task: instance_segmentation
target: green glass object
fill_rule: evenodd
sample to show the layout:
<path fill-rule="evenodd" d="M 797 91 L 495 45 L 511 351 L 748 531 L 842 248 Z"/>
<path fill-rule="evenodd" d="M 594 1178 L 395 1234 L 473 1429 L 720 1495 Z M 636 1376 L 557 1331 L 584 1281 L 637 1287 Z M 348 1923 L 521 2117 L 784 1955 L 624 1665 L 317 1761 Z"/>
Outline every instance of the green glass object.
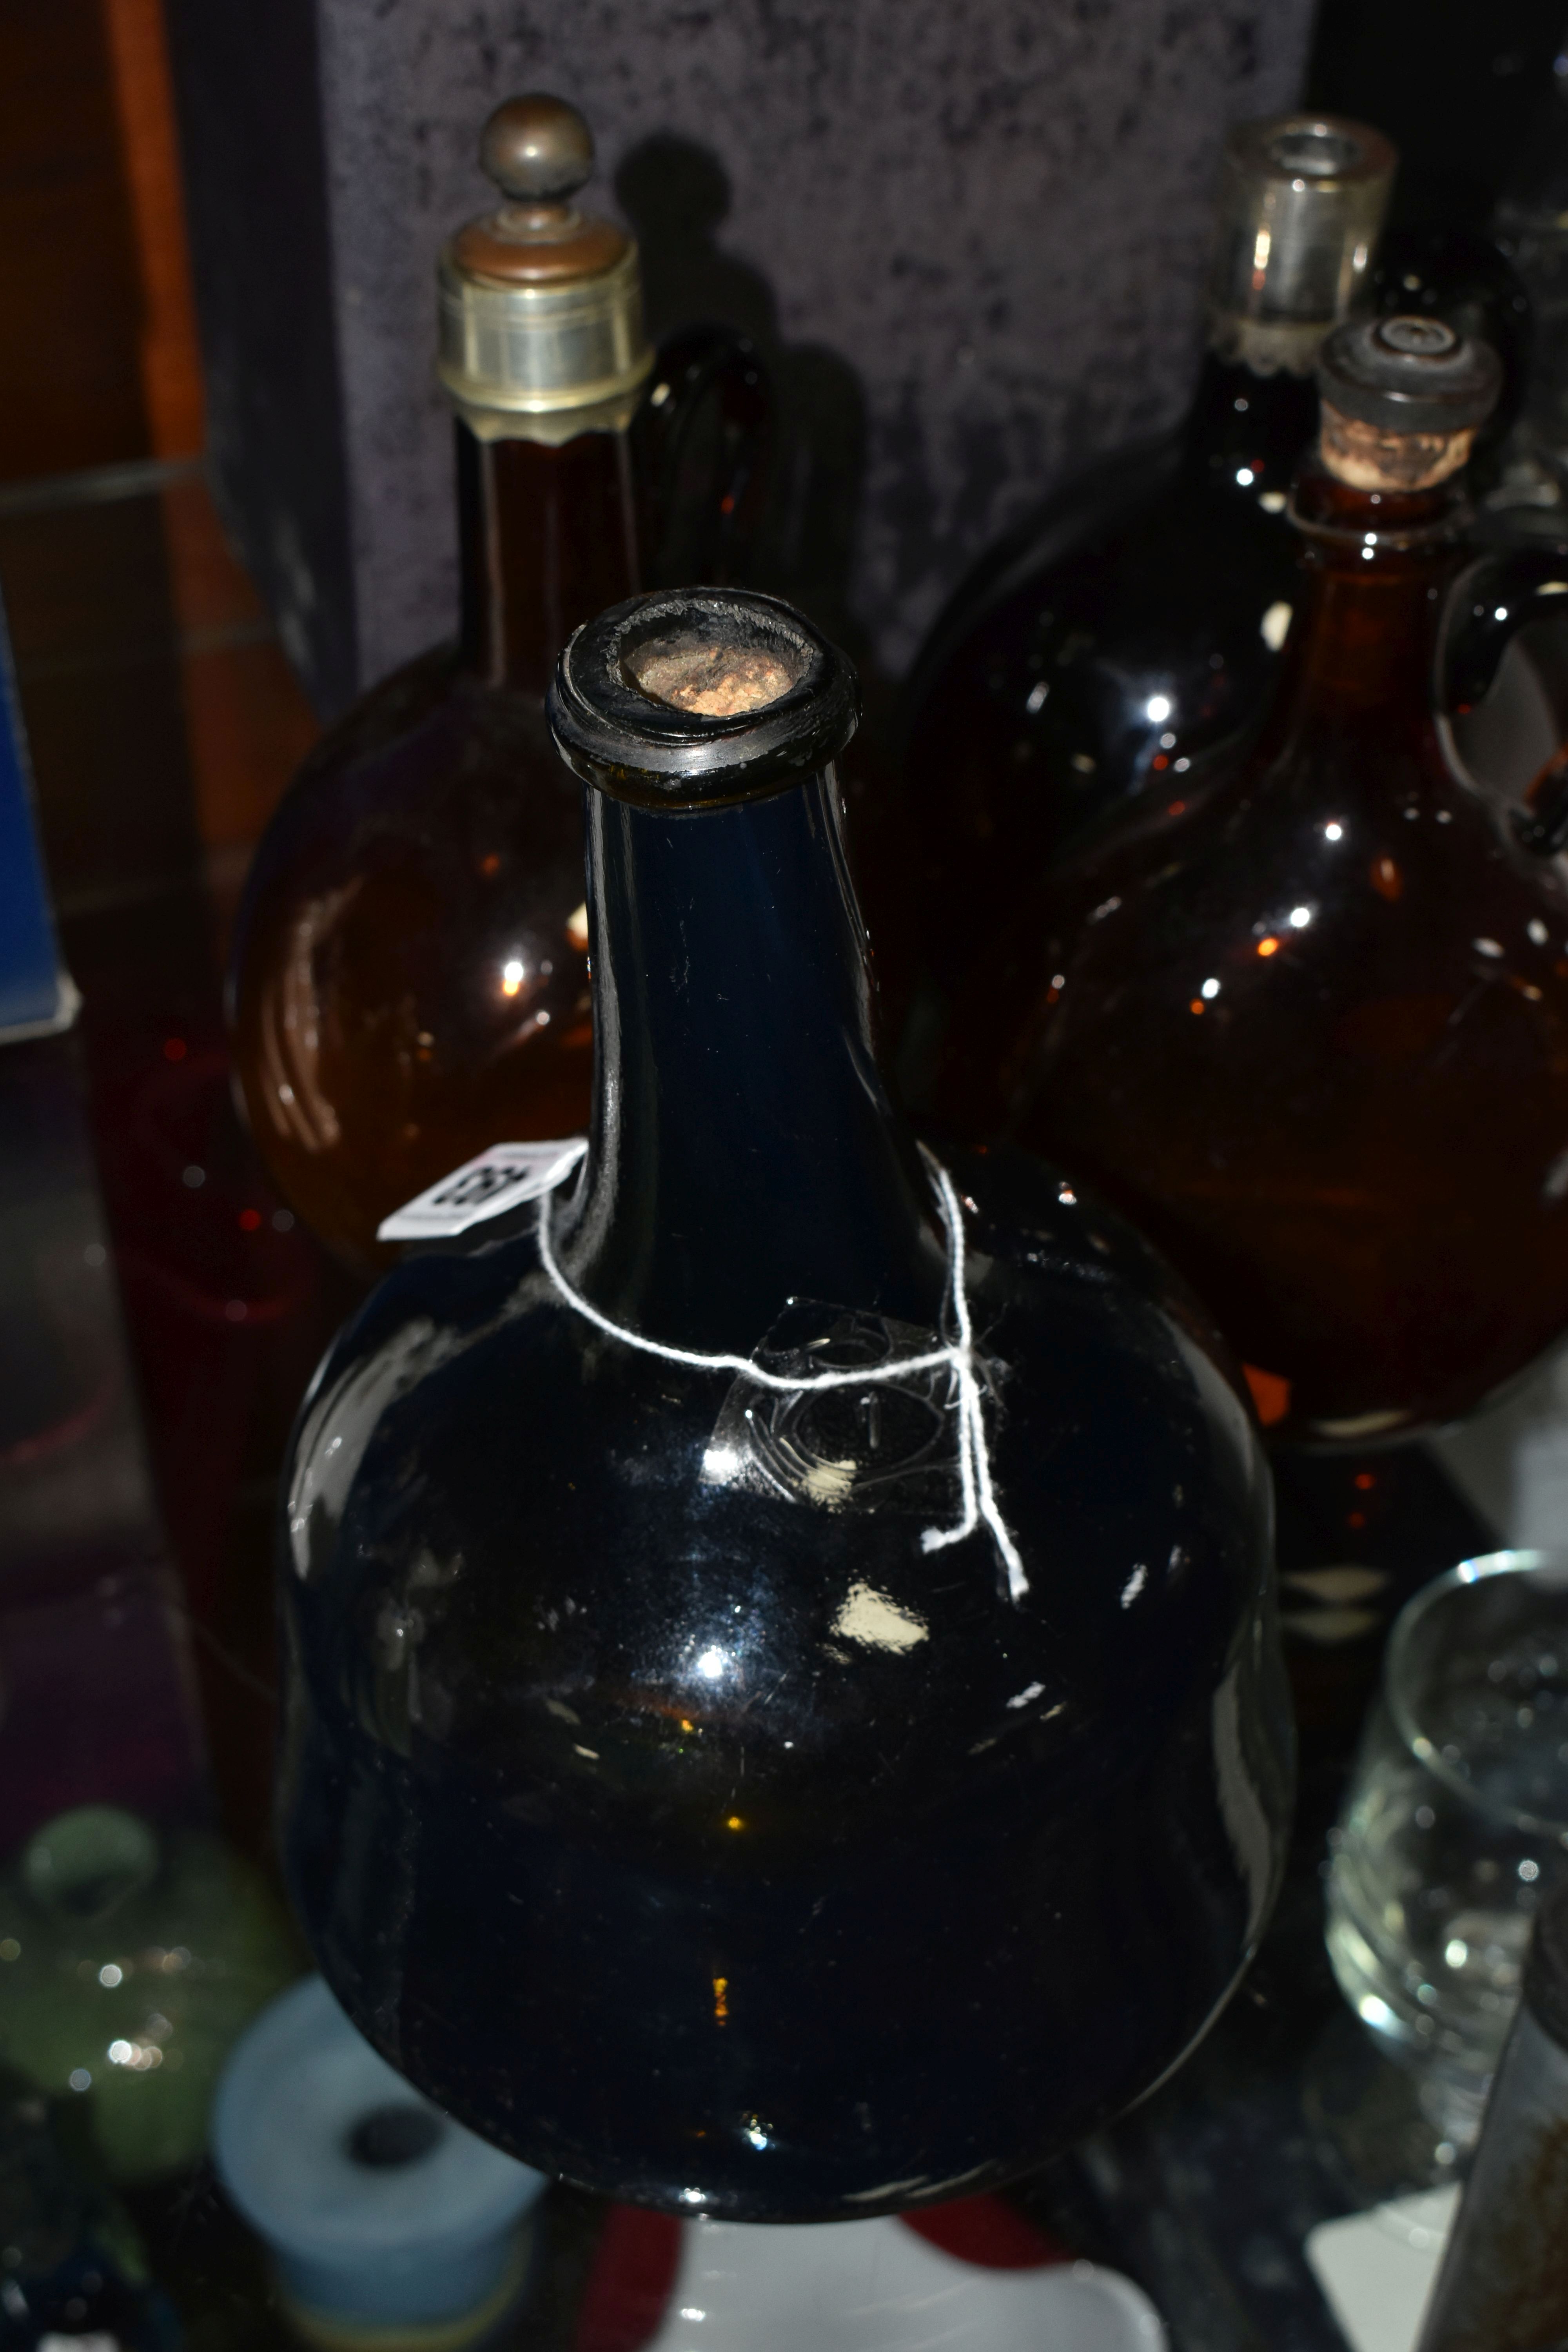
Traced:
<path fill-rule="evenodd" d="M 204 2149 L 211 2095 L 228 2048 L 255 2012 L 301 1969 L 288 1920 L 259 1875 L 212 1834 L 186 1830 L 163 1833 L 127 1810 L 94 1805 L 62 1813 L 35 1834 L 0 1885 L 0 2057 L 51 2095 L 90 2095 L 94 2133 L 110 2174 L 123 2182 L 152 2179 L 193 2162 Z"/>

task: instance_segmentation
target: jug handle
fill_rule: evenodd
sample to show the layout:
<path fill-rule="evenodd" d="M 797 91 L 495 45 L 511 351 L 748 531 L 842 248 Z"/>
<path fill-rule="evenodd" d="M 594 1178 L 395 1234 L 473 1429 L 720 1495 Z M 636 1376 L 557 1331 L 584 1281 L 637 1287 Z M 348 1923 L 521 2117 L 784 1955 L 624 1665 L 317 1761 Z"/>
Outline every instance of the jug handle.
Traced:
<path fill-rule="evenodd" d="M 648 487 L 652 585 L 687 584 L 693 577 L 719 585 L 737 582 L 765 499 L 775 407 L 772 384 L 760 352 L 748 337 L 722 325 L 700 325 L 678 330 L 662 342 L 637 417 Z M 718 444 L 711 472 L 694 485 L 689 478 L 693 426 L 705 412 L 713 416 Z M 680 561 L 674 539 L 686 500 L 708 510 L 698 535 L 697 561 Z"/>
<path fill-rule="evenodd" d="M 1516 836 L 1526 848 L 1543 857 L 1556 856 L 1568 845 L 1568 745 L 1564 745 L 1543 765 L 1530 786 L 1521 804 L 1509 813 Z"/>
<path fill-rule="evenodd" d="M 1491 688 L 1509 644 L 1531 622 L 1555 615 L 1568 622 L 1568 545 L 1551 545 L 1539 548 L 1516 548 L 1485 555 L 1467 568 L 1453 587 L 1443 657 L 1443 707 L 1451 716 L 1462 716 L 1474 708 Z M 1521 803 L 1509 811 L 1513 830 L 1522 845 L 1542 856 L 1554 856 L 1568 845 L 1568 743 L 1542 767 Z"/>

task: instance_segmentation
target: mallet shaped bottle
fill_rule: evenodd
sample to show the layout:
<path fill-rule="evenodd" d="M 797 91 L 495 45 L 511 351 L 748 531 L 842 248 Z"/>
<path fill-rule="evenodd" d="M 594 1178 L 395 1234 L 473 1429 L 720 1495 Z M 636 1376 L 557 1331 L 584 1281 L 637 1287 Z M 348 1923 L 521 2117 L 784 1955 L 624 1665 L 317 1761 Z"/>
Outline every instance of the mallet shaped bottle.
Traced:
<path fill-rule="evenodd" d="M 587 782 L 596 1066 L 592 1141 L 574 1186 L 520 1213 L 498 1245 L 412 1260 L 386 1279 L 325 1362 L 297 1434 L 279 1565 L 288 1667 L 280 1812 L 290 1887 L 321 1969 L 361 2031 L 442 2106 L 526 2159 L 617 2196 L 747 2220 L 867 2215 L 1009 2176 L 1140 2094 L 1201 2033 L 1242 1969 L 1271 1900 L 1289 1801 L 1289 1736 L 1271 1610 L 1268 1486 L 1250 1416 L 1201 1317 L 1143 1246 L 1037 1165 L 1007 1154 L 928 1160 L 889 1106 L 874 1054 L 867 942 L 844 863 L 835 761 L 855 723 L 856 686 L 844 658 L 787 608 L 763 597 L 698 590 L 623 604 L 577 634 L 562 660 L 551 708 L 562 754 Z"/>

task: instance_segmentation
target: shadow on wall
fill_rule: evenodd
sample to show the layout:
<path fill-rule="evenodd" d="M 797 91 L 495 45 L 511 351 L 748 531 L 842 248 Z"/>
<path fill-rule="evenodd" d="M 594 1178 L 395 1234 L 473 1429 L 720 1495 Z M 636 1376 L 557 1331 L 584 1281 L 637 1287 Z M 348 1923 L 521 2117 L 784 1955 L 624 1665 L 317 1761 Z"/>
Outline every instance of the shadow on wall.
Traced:
<path fill-rule="evenodd" d="M 780 334 L 773 289 L 759 271 L 721 251 L 716 236 L 731 205 L 729 177 L 712 152 L 675 134 L 654 134 L 628 153 L 616 178 L 616 194 L 640 245 L 649 331 L 658 340 L 679 327 L 712 322 L 737 328 L 758 344 L 774 383 L 779 413 L 771 481 L 747 574 L 751 584 L 793 601 L 864 666 L 870 648 L 848 609 L 847 592 L 865 482 L 868 404 L 857 372 L 823 346 L 785 343 Z"/>

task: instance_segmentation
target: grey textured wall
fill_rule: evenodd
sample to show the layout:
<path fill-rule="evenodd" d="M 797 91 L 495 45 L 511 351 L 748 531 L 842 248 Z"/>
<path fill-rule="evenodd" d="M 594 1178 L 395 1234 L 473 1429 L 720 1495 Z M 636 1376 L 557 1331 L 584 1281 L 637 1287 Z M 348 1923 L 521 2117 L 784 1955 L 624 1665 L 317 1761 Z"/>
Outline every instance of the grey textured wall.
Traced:
<path fill-rule="evenodd" d="M 837 503 L 840 532 L 854 530 L 847 595 L 858 625 L 888 669 L 901 670 L 962 570 L 1005 522 L 1087 456 L 1171 419 L 1184 404 L 1196 344 L 1217 146 L 1228 122 L 1291 102 L 1302 75 L 1312 0 L 314 0 L 360 677 L 371 679 L 451 627 L 455 579 L 448 425 L 432 383 L 433 264 L 443 236 L 487 199 L 473 157 L 479 125 L 495 100 L 517 89 L 546 87 L 581 104 L 596 130 L 602 164 L 591 196 L 613 209 L 616 174 L 648 260 L 656 326 L 726 312 L 784 348 L 786 390 L 811 409 L 830 448 L 800 496 Z M 245 9 L 255 0 L 201 0 L 202 11 Z"/>

